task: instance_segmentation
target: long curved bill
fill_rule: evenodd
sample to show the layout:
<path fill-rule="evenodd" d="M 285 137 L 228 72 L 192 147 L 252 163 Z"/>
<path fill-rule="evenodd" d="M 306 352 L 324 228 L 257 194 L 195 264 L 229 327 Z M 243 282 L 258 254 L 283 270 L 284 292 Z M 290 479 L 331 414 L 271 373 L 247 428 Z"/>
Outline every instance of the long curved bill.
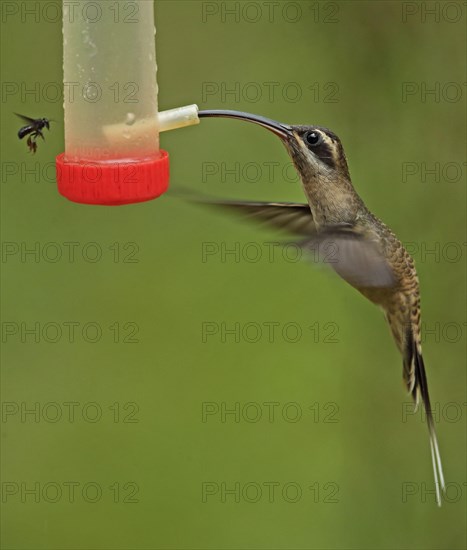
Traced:
<path fill-rule="evenodd" d="M 232 118 L 254 123 L 259 125 L 269 130 L 281 138 L 285 139 L 291 136 L 292 130 L 291 126 L 283 124 L 268 118 L 244 112 L 232 110 L 203 110 L 198 112 L 198 118 L 207 117 L 213 117 Z"/>

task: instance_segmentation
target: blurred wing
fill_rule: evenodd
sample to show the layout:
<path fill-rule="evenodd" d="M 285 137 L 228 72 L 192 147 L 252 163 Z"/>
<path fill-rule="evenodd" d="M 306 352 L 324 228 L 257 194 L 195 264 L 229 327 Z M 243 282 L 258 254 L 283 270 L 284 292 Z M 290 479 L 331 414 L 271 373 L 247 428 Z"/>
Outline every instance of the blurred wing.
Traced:
<path fill-rule="evenodd" d="M 380 250 L 376 242 L 367 235 L 351 230 L 331 230 L 320 233 L 317 237 L 301 243 L 302 248 L 311 253 L 314 261 L 318 260 L 330 266 L 338 275 L 356 288 L 374 287 L 392 287 L 395 283 L 395 278 L 392 269 Z"/>
<path fill-rule="evenodd" d="M 203 201 L 202 202 L 211 206 L 217 207 L 263 224 L 268 225 L 292 234 L 302 236 L 310 236 L 316 234 L 316 229 L 310 209 L 308 204 L 296 203 L 262 202 L 230 201 Z"/>
<path fill-rule="evenodd" d="M 244 217 L 279 229 L 295 235 L 309 237 L 298 244 L 302 249 L 309 252 L 313 260 L 329 265 L 337 274 L 353 286 L 358 287 L 390 287 L 394 285 L 395 279 L 391 268 L 379 249 L 377 243 L 368 235 L 359 233 L 347 224 L 330 228 L 318 233 L 308 204 L 295 203 L 229 201 L 216 201 L 196 196 L 195 201 L 225 210 Z"/>
<path fill-rule="evenodd" d="M 36 122 L 35 119 L 27 117 L 23 115 L 17 113 L 13 113 L 25 122 L 29 124 L 33 124 Z"/>

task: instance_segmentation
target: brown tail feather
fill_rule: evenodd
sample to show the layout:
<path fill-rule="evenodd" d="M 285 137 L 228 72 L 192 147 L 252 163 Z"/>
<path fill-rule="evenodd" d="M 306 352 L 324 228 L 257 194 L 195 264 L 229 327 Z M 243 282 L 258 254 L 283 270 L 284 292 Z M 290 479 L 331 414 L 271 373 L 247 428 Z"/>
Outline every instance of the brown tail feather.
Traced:
<path fill-rule="evenodd" d="M 408 389 L 412 396 L 417 407 L 421 397 L 425 410 L 430 440 L 430 447 L 432 459 L 436 492 L 437 505 L 441 506 L 441 491 L 445 492 L 445 483 L 442 465 L 431 406 L 424 363 L 420 348 L 415 341 L 410 330 L 406 340 L 406 350 L 403 363 L 404 371 L 404 376 Z"/>

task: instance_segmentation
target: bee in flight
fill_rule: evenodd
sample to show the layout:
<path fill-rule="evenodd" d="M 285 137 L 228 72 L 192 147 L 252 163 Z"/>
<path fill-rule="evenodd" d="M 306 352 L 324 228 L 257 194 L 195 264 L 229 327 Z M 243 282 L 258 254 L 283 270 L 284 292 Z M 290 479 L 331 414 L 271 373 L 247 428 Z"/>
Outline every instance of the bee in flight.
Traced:
<path fill-rule="evenodd" d="M 19 139 L 22 139 L 26 136 L 28 136 L 27 143 L 30 152 L 35 153 L 37 149 L 37 139 L 39 136 L 45 141 L 44 136 L 42 132 L 43 128 L 50 130 L 50 120 L 46 118 L 41 118 L 35 119 L 16 113 L 15 114 L 27 124 L 19 129 L 18 134 Z"/>

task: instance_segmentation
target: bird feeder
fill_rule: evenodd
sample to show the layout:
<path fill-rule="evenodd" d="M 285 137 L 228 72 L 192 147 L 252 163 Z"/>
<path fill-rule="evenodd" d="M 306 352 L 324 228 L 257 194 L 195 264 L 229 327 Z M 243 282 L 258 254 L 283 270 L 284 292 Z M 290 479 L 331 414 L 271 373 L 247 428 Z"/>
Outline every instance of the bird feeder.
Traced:
<path fill-rule="evenodd" d="M 89 3 L 85 0 L 70 2 L 64 0 L 63 7 L 65 150 L 56 160 L 58 191 L 73 202 L 91 204 L 116 205 L 140 202 L 156 198 L 167 190 L 169 179 L 169 158 L 167 152 L 159 148 L 159 132 L 198 123 L 196 104 L 159 113 L 157 98 L 154 10 L 152 1 L 138 0 L 123 4 L 103 1 Z"/>

